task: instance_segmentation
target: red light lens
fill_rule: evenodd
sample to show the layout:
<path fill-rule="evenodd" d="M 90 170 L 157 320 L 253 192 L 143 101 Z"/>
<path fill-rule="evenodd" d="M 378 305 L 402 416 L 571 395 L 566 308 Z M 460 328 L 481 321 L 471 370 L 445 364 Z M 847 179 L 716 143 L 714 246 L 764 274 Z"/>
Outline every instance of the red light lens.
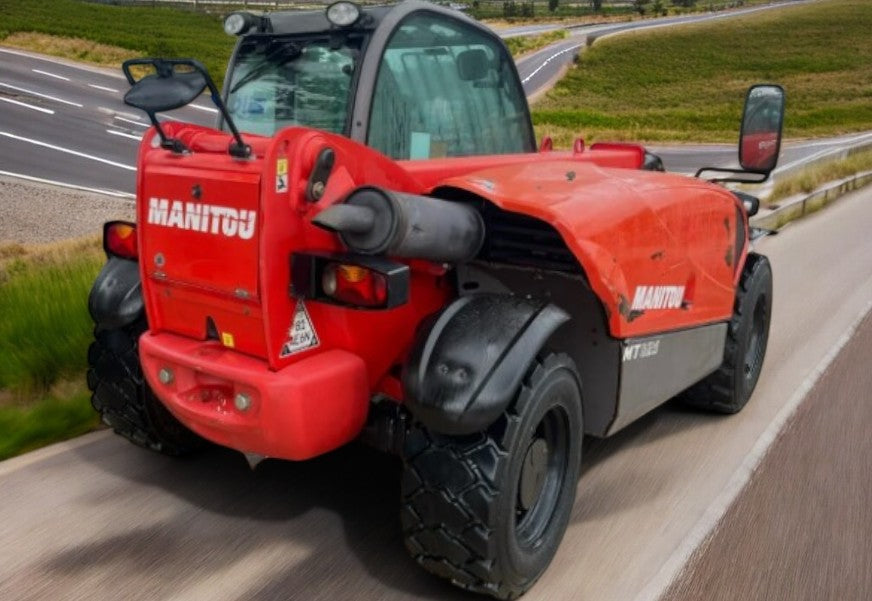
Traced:
<path fill-rule="evenodd" d="M 105 225 L 104 234 L 104 248 L 108 254 L 122 258 L 134 260 L 138 259 L 136 230 L 135 225 L 125 222 L 111 222 Z"/>
<path fill-rule="evenodd" d="M 381 307 L 387 305 L 387 284 L 385 276 L 359 266 L 345 264 L 331 263 L 326 266 L 322 277 L 322 281 L 324 293 L 333 298 L 346 304 L 365 307 Z"/>

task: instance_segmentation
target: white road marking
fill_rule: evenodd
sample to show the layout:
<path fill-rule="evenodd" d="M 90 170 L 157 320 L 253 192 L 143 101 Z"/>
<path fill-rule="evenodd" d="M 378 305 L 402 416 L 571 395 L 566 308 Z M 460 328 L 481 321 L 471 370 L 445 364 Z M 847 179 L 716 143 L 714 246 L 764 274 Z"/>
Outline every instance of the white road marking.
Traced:
<path fill-rule="evenodd" d="M 87 84 L 89 87 L 97 89 L 114 93 L 119 93 L 119 90 L 107 87 L 94 84 Z"/>
<path fill-rule="evenodd" d="M 43 147 L 61 152 L 95 161 L 131 171 L 135 171 L 136 167 L 98 157 L 40 141 L 20 136 L 6 132 L 0 131 L 0 135 L 5 137 Z"/>
<path fill-rule="evenodd" d="M 31 71 L 40 74 L 55 78 L 66 81 L 70 81 L 70 78 L 37 69 L 31 69 Z"/>
<path fill-rule="evenodd" d="M 58 186 L 76 190 L 102 194 L 120 198 L 131 199 L 135 199 L 135 195 L 130 193 L 94 188 L 50 180 L 27 175 L 4 171 L 0 170 L 0 175 L 22 179 L 30 181 Z M 2 469 L 0 469 L 0 475 L 2 475 Z"/>
<path fill-rule="evenodd" d="M 189 106 L 192 108 L 207 112 L 216 113 L 218 113 L 218 109 L 212 107 L 202 106 L 195 104 L 191 104 L 187 106 Z"/>
<path fill-rule="evenodd" d="M 693 554 L 713 533 L 727 511 L 749 482 L 755 471 L 782 430 L 823 374 L 854 335 L 867 315 L 872 311 L 872 300 L 865 306 L 843 334 L 796 390 L 761 434 L 750 451 L 725 487 L 713 501 L 679 546 L 665 562 L 657 574 L 636 597 L 635 601 L 658 601 L 678 576 Z"/>
<path fill-rule="evenodd" d="M 2 101 L 30 109 L 48 114 L 54 114 L 53 110 L 35 106 L 26 103 L 11 99 L 0 96 L 0 101 Z"/>
<path fill-rule="evenodd" d="M 584 43 L 580 43 L 564 49 L 552 55 L 543 62 L 533 71 L 525 78 L 520 83 L 525 84 L 555 58 L 565 53 L 576 49 L 584 45 Z"/>
<path fill-rule="evenodd" d="M 136 125 L 142 127 L 148 127 L 150 124 L 137 121 L 116 115 L 112 118 L 122 121 Z"/>
<path fill-rule="evenodd" d="M 26 93 L 31 95 L 47 99 L 64 104 L 81 108 L 84 106 L 78 103 L 66 100 L 24 88 L 1 82 L 0 83 L 0 87 L 3 87 Z"/>
<path fill-rule="evenodd" d="M 129 138 L 137 141 L 141 141 L 141 136 L 139 136 L 115 130 L 107 129 L 106 132 L 113 135 Z"/>

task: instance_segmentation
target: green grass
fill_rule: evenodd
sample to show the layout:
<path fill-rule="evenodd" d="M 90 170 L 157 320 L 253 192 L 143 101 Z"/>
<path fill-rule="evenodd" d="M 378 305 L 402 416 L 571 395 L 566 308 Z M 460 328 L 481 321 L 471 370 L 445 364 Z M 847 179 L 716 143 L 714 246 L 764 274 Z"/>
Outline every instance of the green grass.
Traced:
<path fill-rule="evenodd" d="M 787 177 L 778 179 L 767 201 L 769 205 L 782 199 L 801 193 L 810 193 L 826 183 L 855 175 L 864 171 L 872 170 L 872 150 L 854 154 L 843 159 L 835 159 L 806 168 L 795 174 Z"/>
<path fill-rule="evenodd" d="M 4 459 L 56 442 L 74 437 L 94 429 L 99 424 L 99 418 L 90 405 L 88 393 L 83 392 L 65 400 L 49 397 L 30 403 L 26 407 L 14 406 L 0 407 L 0 460 Z"/>
<path fill-rule="evenodd" d="M 19 397 L 40 396 L 59 380 L 73 376 L 81 376 L 86 365 L 86 352 L 93 326 L 87 310 L 88 292 L 104 260 L 94 240 L 84 243 L 62 245 L 0 262 L 0 372 L 0 388 Z"/>
<path fill-rule="evenodd" d="M 513 37 L 503 40 L 514 58 L 526 53 L 532 52 L 560 40 L 565 39 L 568 35 L 567 30 L 557 30 L 534 36 L 523 36 Z"/>
<path fill-rule="evenodd" d="M 87 310 L 88 292 L 104 260 L 96 237 L 42 246 L 27 246 L 12 244 L 0 246 L 0 460 L 54 442 L 60 441 L 93 429 L 100 421 L 90 405 L 85 380 L 86 356 L 93 325 Z"/>
<path fill-rule="evenodd" d="M 31 32 L 92 41 L 128 50 L 141 55 L 194 57 L 204 63 L 215 80 L 220 86 L 235 39 L 223 32 L 220 16 L 167 7 L 133 6 L 116 6 L 72 0 L 0 0 L 0 43 L 12 33 Z"/>
<path fill-rule="evenodd" d="M 533 116 L 539 135 L 551 135 L 563 146 L 579 133 L 589 139 L 621 139 L 656 141 L 735 141 L 744 93 L 749 85 L 762 81 L 782 83 L 787 92 L 786 137 L 819 137 L 872 129 L 872 3 L 865 0 L 825 0 L 811 4 L 792 6 L 708 24 L 629 34 L 599 41 L 581 55 L 578 62 L 535 108 Z"/>

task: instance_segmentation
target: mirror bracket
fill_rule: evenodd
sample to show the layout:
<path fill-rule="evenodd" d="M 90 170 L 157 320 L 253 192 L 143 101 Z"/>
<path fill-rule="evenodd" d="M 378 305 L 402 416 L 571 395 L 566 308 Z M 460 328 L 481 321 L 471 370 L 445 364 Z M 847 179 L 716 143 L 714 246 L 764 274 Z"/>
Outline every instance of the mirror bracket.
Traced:
<path fill-rule="evenodd" d="M 228 153 L 232 156 L 236 158 L 245 159 L 250 157 L 251 153 L 251 147 L 247 144 L 234 140 L 229 146 Z"/>
<path fill-rule="evenodd" d="M 707 178 L 707 181 L 719 183 L 726 183 L 728 182 L 737 183 L 758 184 L 766 182 L 771 172 L 757 172 L 741 169 L 714 167 L 701 167 L 693 176 L 698 179 L 704 172 L 710 172 L 724 174 L 729 174 L 722 177 Z"/>
<path fill-rule="evenodd" d="M 183 154 L 189 150 L 181 141 L 175 138 L 169 138 L 166 134 L 161 126 L 160 122 L 156 117 L 155 113 L 146 111 L 148 117 L 155 128 L 160 139 L 160 147 L 171 151 L 177 154 Z"/>

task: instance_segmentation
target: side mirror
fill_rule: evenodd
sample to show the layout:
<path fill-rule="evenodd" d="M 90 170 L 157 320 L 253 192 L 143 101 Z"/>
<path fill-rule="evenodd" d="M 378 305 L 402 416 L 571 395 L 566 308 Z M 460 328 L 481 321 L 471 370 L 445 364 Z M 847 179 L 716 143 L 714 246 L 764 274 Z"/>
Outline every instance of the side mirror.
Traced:
<path fill-rule="evenodd" d="M 197 68 L 193 61 L 157 59 L 133 59 L 124 62 L 122 67 L 125 75 L 132 86 L 124 96 L 124 103 L 149 113 L 156 113 L 175 109 L 187 105 L 200 96 L 208 85 L 204 71 Z M 153 68 L 153 72 L 144 76 L 137 80 L 130 67 Z"/>
<path fill-rule="evenodd" d="M 785 101 L 783 87 L 772 84 L 759 84 L 751 87 L 747 93 L 742 122 L 739 144 L 739 163 L 745 171 L 767 175 L 775 168 L 779 156 L 782 134 Z"/>
<path fill-rule="evenodd" d="M 122 70 L 131 87 L 123 98 L 125 103 L 146 112 L 160 137 L 162 147 L 181 153 L 188 149 L 178 140 L 167 138 L 156 113 L 171 110 L 187 105 L 198 97 L 208 88 L 212 100 L 223 116 L 235 139 L 228 150 L 231 155 L 238 158 L 248 158 L 252 149 L 245 143 L 230 116 L 215 84 L 205 67 L 199 61 L 187 59 L 138 58 L 125 61 L 122 65 Z M 145 75 L 137 79 L 135 72 L 147 71 Z"/>

